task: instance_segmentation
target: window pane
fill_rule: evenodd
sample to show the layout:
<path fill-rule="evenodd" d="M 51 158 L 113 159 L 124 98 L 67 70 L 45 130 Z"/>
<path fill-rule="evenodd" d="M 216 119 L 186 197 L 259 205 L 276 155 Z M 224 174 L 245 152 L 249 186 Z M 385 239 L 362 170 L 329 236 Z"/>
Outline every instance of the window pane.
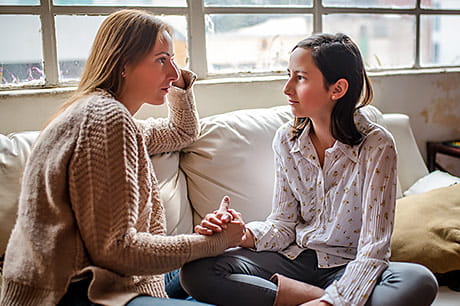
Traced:
<path fill-rule="evenodd" d="M 93 40 L 100 25 L 107 16 L 72 16 L 60 15 L 55 18 L 57 46 L 57 53 L 59 65 L 59 79 L 62 81 L 79 79 L 92 45 Z"/>
<path fill-rule="evenodd" d="M 379 8 L 415 8 L 416 0 L 323 0 L 323 4 L 326 6 L 343 7 L 359 7 L 374 8 L 372 7 Z"/>
<path fill-rule="evenodd" d="M 323 31 L 332 33 L 343 32 L 349 35 L 359 46 L 367 68 L 373 69 L 388 68 L 411 67 L 414 65 L 415 57 L 415 16 L 400 15 L 348 14 L 334 14 L 323 17 L 324 24 Z"/>
<path fill-rule="evenodd" d="M 290 51 L 296 43 L 310 34 L 313 28 L 311 15 L 272 15 L 256 14 L 250 15 L 244 14 L 220 15 L 206 15 L 206 30 L 208 70 L 211 73 L 253 72 L 286 70 Z"/>
<path fill-rule="evenodd" d="M 111 6 L 115 5 L 126 6 L 138 5 L 139 6 L 156 6 L 179 7 L 186 7 L 186 0 L 54 0 L 54 4 L 59 5 L 92 5 Z"/>
<path fill-rule="evenodd" d="M 438 15 L 421 15 L 421 65 L 460 65 L 460 45 L 455 37 L 458 37 L 458 27 L 460 23 L 460 16 Z"/>
<path fill-rule="evenodd" d="M 82 72 L 91 48 L 95 36 L 100 25 L 107 16 L 73 16 L 61 15 L 56 17 L 57 50 L 59 65 L 59 73 L 61 81 L 78 80 Z M 169 23 L 175 31 L 174 38 L 175 61 L 182 66 L 185 66 L 187 62 L 187 50 L 186 35 L 187 31 L 186 24 L 186 20 L 184 16 L 158 16 L 162 19 Z"/>
<path fill-rule="evenodd" d="M 0 31 L 0 41 L 2 42 L 0 56 L 0 76 L 1 84 L 13 85 L 14 84 L 22 84 L 35 85 L 44 83 L 43 60 L 41 34 L 41 26 L 39 16 L 17 15 L 1 15 L 0 20 L 0 28 L 9 30 Z"/>
<path fill-rule="evenodd" d="M 421 0 L 421 6 L 422 8 L 441 9 L 460 9 L 460 1 L 458 0 Z"/>
<path fill-rule="evenodd" d="M 40 2 L 40 0 L 3 0 L 0 2 L 0 6 L 3 5 L 38 5 Z"/>
<path fill-rule="evenodd" d="M 312 7 L 312 0 L 204 0 L 205 6 L 288 6 L 292 5 L 301 6 L 305 6 Z"/>

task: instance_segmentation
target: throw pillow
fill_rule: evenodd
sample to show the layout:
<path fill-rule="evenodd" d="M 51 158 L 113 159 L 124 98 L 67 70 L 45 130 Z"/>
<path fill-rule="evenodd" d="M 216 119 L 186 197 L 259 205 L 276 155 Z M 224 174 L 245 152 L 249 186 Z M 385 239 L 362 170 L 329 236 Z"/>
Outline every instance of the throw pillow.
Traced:
<path fill-rule="evenodd" d="M 421 193 L 432 190 L 437 188 L 446 187 L 452 185 L 456 183 L 460 183 L 460 178 L 452 175 L 446 172 L 437 170 L 430 173 L 416 181 L 408 190 L 404 192 L 404 196 Z"/>
<path fill-rule="evenodd" d="M 435 189 L 424 193 L 408 196 L 401 199 L 397 200 L 394 230 L 391 243 L 392 252 L 391 261 L 398 261 L 419 263 L 426 266 L 434 273 L 444 273 L 456 270 L 460 270 L 460 184 L 456 184 L 451 186 Z"/>

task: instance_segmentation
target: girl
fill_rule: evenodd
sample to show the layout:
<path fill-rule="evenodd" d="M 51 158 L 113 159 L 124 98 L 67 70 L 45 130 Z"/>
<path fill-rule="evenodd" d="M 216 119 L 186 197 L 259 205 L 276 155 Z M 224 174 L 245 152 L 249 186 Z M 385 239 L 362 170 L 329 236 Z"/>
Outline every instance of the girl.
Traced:
<path fill-rule="evenodd" d="M 166 236 L 164 207 L 160 201 L 158 185 L 149 156 L 156 153 L 178 150 L 195 140 L 198 130 L 198 120 L 191 87 L 196 79 L 194 74 L 177 68 L 173 60 L 172 31 L 169 26 L 146 12 L 134 10 L 123 10 L 112 14 L 101 24 L 76 93 L 63 106 L 60 112 L 42 132 L 35 144 L 24 171 L 17 221 L 7 247 L 2 285 L 1 305 L 104 305 L 173 304 L 181 301 L 158 300 L 151 297 L 166 297 L 163 273 L 176 269 L 189 260 L 221 254 L 226 248 L 239 244 L 243 234 L 243 224 L 231 223 L 224 232 L 214 236 L 192 235 Z M 143 103 L 158 105 L 164 103 L 167 94 L 169 102 L 169 119 L 134 120 L 133 116 Z"/>
<path fill-rule="evenodd" d="M 276 177 L 272 212 L 266 221 L 248 223 L 245 238 L 238 249 L 213 258 L 198 260 L 186 265 L 181 271 L 181 281 L 186 291 L 198 300 L 224 305 L 296 305 L 383 305 L 429 305 L 437 293 L 437 284 L 433 275 L 423 266 L 405 263 L 389 263 L 391 238 L 395 205 L 396 167 L 396 153 L 393 138 L 384 128 L 369 121 L 359 108 L 371 102 L 372 90 L 358 47 L 344 34 L 318 34 L 299 42 L 294 48 L 290 57 L 288 71 L 289 77 L 284 89 L 295 118 L 293 122 L 284 125 L 276 133 L 273 144 L 276 160 Z M 209 214 L 195 230 L 199 233 L 210 235 L 221 230 L 223 223 L 219 215 Z M 233 217 L 240 219 L 239 214 L 232 210 Z M 211 284 L 220 284 L 216 288 L 210 289 Z M 200 281 L 196 281 L 196 275 L 200 275 Z"/>

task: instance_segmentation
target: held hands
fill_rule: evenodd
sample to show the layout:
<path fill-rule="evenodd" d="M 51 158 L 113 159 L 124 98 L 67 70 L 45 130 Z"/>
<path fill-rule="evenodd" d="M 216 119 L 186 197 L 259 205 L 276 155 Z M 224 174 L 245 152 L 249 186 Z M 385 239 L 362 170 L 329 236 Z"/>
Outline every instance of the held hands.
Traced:
<path fill-rule="evenodd" d="M 230 202 L 230 198 L 226 195 L 222 200 L 222 201 L 218 210 L 211 213 L 207 214 L 200 224 L 195 226 L 195 232 L 204 235 L 212 235 L 216 232 L 222 232 L 226 235 L 229 242 L 229 247 L 239 246 L 246 238 L 246 231 L 244 222 L 241 217 L 241 214 L 234 210 L 229 208 Z"/>

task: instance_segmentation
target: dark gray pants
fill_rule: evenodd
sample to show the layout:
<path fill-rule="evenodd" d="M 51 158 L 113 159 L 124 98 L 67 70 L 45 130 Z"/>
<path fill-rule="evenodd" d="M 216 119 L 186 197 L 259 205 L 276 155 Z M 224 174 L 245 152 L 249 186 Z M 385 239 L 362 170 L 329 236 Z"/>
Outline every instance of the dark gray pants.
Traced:
<path fill-rule="evenodd" d="M 321 269 L 317 267 L 316 253 L 311 250 L 305 251 L 294 260 L 290 260 L 278 253 L 269 251 L 257 252 L 242 248 L 238 248 L 226 252 L 220 256 L 202 259 L 186 264 L 181 270 L 180 280 L 184 289 L 197 300 L 213 304 L 222 305 L 272 305 L 277 291 L 277 286 L 268 280 L 275 272 L 319 287 L 324 288 L 341 277 L 345 270 L 345 266 Z M 435 277 L 428 269 L 421 265 L 408 263 L 391 262 L 389 266 L 382 274 L 375 288 L 366 305 L 379 306 L 408 306 L 412 305 L 417 306 L 430 305 L 436 296 L 438 287 Z"/>

